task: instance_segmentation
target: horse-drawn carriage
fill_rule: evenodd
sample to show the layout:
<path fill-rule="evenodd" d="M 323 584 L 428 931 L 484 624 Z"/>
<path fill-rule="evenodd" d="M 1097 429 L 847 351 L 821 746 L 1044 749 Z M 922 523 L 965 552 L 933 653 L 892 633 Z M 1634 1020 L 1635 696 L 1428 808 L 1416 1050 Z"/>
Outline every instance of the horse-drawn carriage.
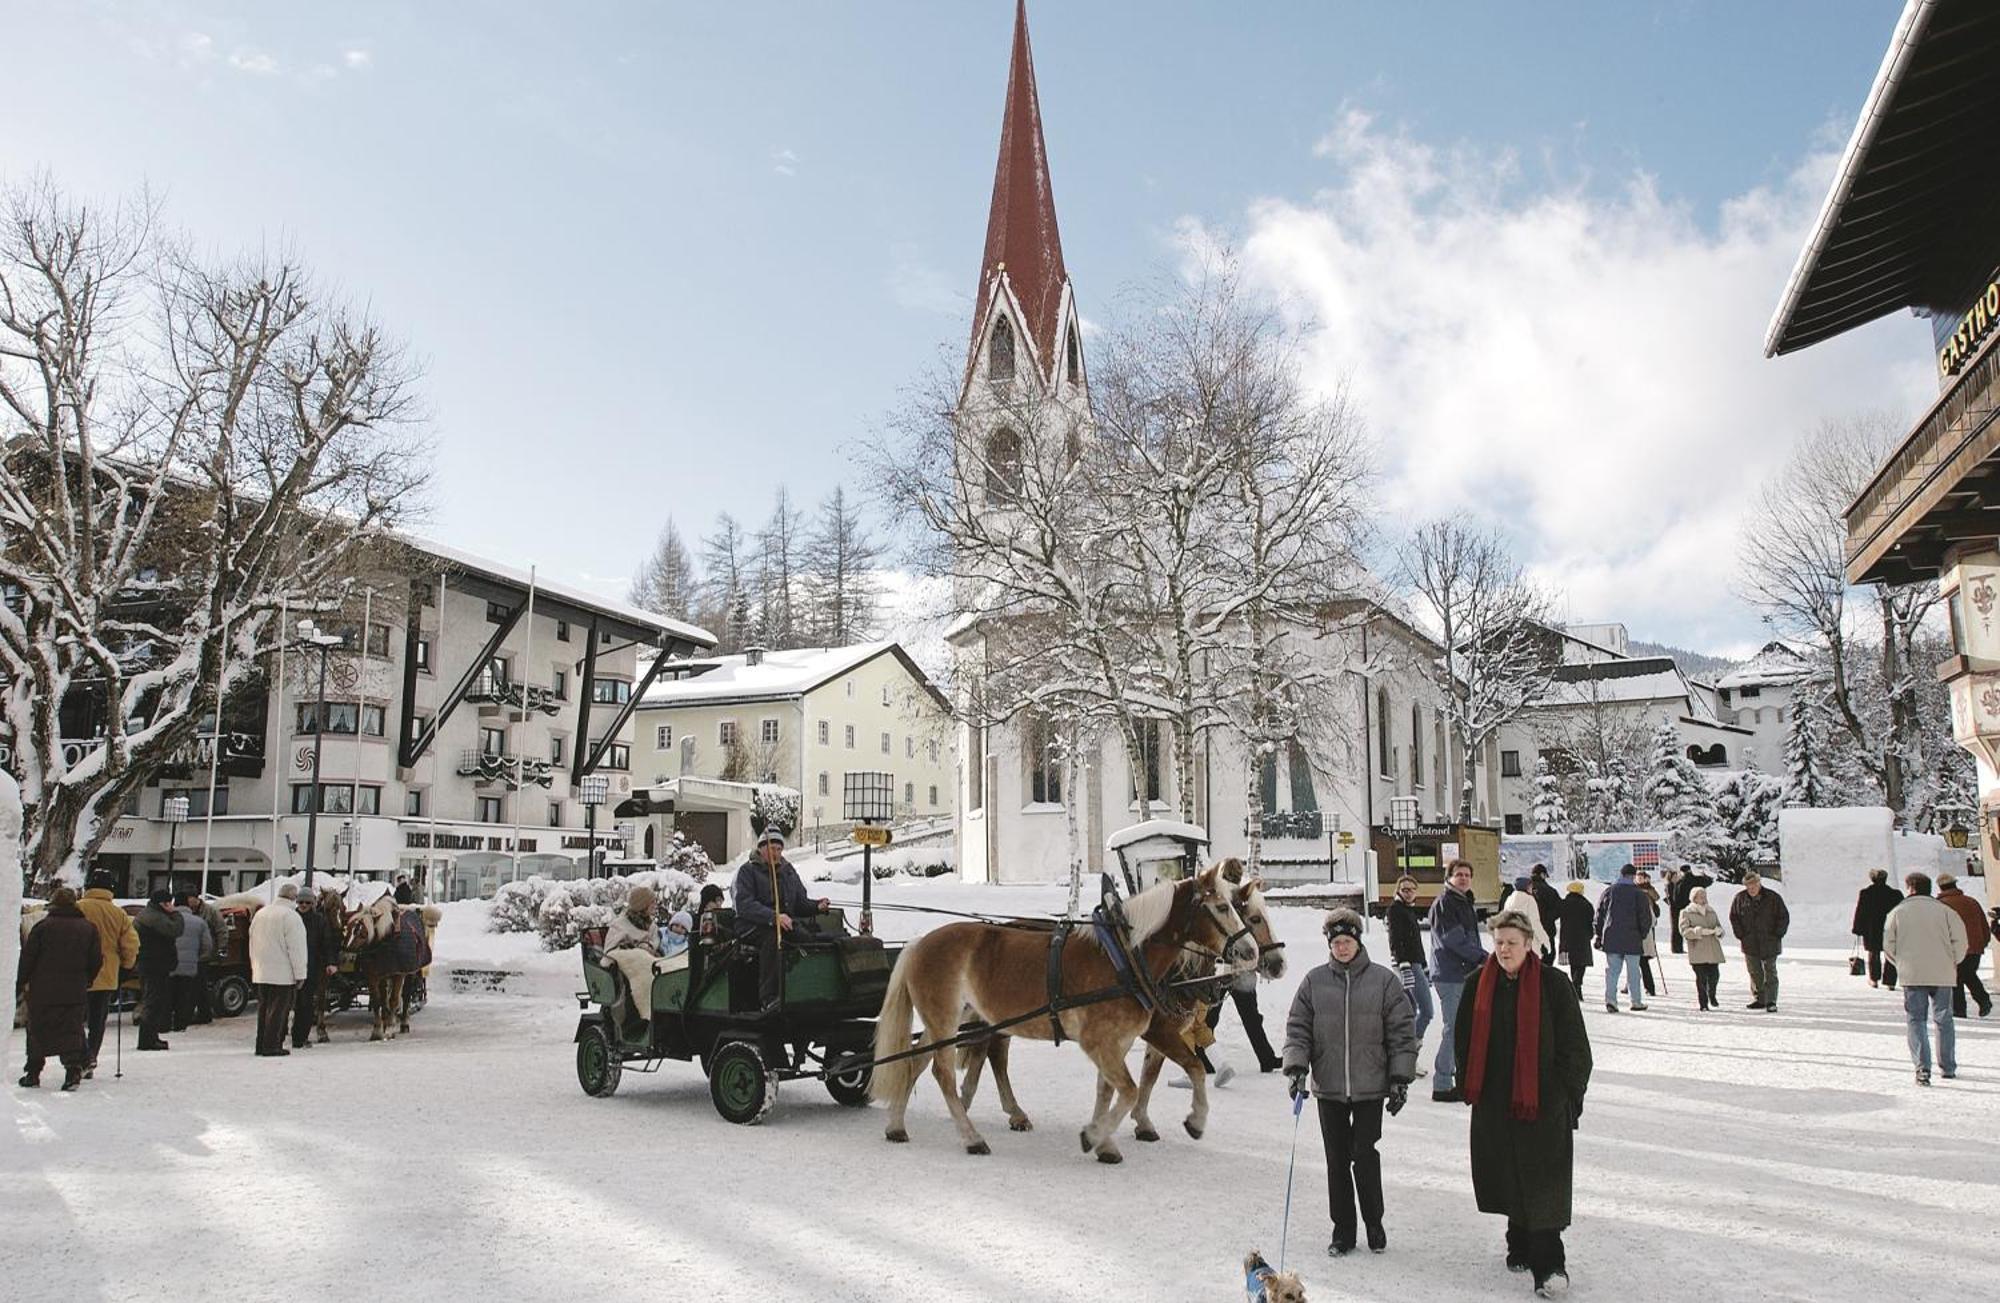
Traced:
<path fill-rule="evenodd" d="M 740 1124 L 759 1124 L 773 1111 L 779 1081 L 816 1077 L 839 1104 L 859 1107 L 867 1102 L 872 1068 L 867 1064 L 835 1071 L 838 1061 L 871 1055 L 877 1016 L 900 948 L 849 933 L 844 914 L 835 909 L 819 915 L 817 935 L 801 930 L 787 935 L 783 947 L 782 998 L 776 1012 L 763 1012 L 758 996 L 756 948 L 733 939 L 733 912 L 723 909 L 703 917 L 704 928 L 682 955 L 657 964 L 650 991 L 641 993 L 651 1017 L 641 1020 L 629 1005 L 631 987 L 623 969 L 604 956 L 602 928 L 586 929 L 582 946 L 585 991 L 577 995 L 582 1014 L 575 1036 L 578 1079 L 586 1094 L 604 1098 L 615 1092 L 628 1065 L 641 1072 L 655 1071 L 664 1060 L 699 1061 L 708 1078 L 712 1100 L 721 1117 Z"/>

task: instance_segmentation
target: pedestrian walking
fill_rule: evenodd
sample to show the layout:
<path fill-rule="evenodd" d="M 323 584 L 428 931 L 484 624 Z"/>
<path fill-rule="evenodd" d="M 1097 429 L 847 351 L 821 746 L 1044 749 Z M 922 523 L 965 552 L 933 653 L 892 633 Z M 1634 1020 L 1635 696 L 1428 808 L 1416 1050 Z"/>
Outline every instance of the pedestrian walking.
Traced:
<path fill-rule="evenodd" d="M 186 895 L 180 901 L 181 932 L 176 941 L 176 963 L 172 976 L 173 1007 L 171 1029 L 176 1032 L 185 1030 L 194 1018 L 197 1010 L 197 992 L 203 966 L 213 959 L 214 943 L 208 925 L 198 910 L 199 898 L 198 893 L 188 893 L 197 903 L 189 908 Z"/>
<path fill-rule="evenodd" d="M 1271 1073 L 1279 1068 L 1281 1060 L 1270 1044 L 1257 999 L 1258 972 L 1254 967 L 1236 975 L 1229 981 L 1228 992 L 1256 1056 L 1260 1073 Z M 1209 1030 L 1213 1032 L 1219 1024 L 1223 1006 L 1219 1001 L 1210 1007 L 1206 1017 Z M 1225 1084 L 1235 1073 L 1229 1072 L 1226 1077 L 1212 1069 L 1210 1074 L 1216 1076 L 1218 1085 Z M 1206 1064 L 1205 1050 L 1198 1050 Z"/>
<path fill-rule="evenodd" d="M 290 882 L 279 887 L 276 898 L 259 909 L 252 919 L 248 940 L 249 956 L 259 1003 L 256 1054 L 264 1057 L 285 1056 L 291 1052 L 284 1044 L 297 988 L 306 978 L 309 958 L 306 930 L 297 910 L 298 887 Z"/>
<path fill-rule="evenodd" d="M 1713 885 L 1713 878 L 1690 865 L 1683 864 L 1677 873 L 1671 875 L 1667 897 L 1670 913 L 1670 931 L 1673 953 L 1683 953 L 1685 938 L 1679 927 L 1680 914 L 1690 900 L 1694 890 L 1707 888 Z"/>
<path fill-rule="evenodd" d="M 97 929 L 78 907 L 75 892 L 65 887 L 54 890 L 43 918 L 30 930 L 22 945 L 16 982 L 17 999 L 25 989 L 28 1020 L 24 1073 L 17 1084 L 25 1088 L 37 1088 L 46 1060 L 55 1056 L 64 1067 L 63 1091 L 76 1091 L 89 1065 L 87 1022 L 90 988 L 102 964 L 102 947 Z"/>
<path fill-rule="evenodd" d="M 1661 914 L 1662 895 L 1653 884 L 1647 871 L 1639 870 L 1634 881 L 1648 902 L 1649 911 L 1641 941 L 1640 962 L 1643 988 L 1647 996 L 1651 997 L 1658 993 L 1653 966 L 1657 958 L 1657 922 Z"/>
<path fill-rule="evenodd" d="M 1891 991 L 1896 988 L 1898 978 L 1896 965 L 1883 959 L 1883 934 L 1886 921 L 1890 914 L 1903 900 L 1903 894 L 1888 882 L 1888 870 L 1878 868 L 1870 871 L 1870 881 L 1858 893 L 1850 930 L 1867 953 L 1866 971 L 1871 988 L 1886 985 Z"/>
<path fill-rule="evenodd" d="M 93 1077 L 105 1029 L 125 971 L 135 967 L 140 943 L 132 917 L 116 903 L 112 890 L 115 881 L 110 873 L 95 869 L 86 877 L 86 890 L 76 906 L 93 925 L 100 939 L 101 963 L 87 995 L 88 1063 L 84 1074 L 86 1079 Z"/>
<path fill-rule="evenodd" d="M 1354 910 L 1339 908 L 1328 913 L 1322 929 L 1329 945 L 1329 961 L 1310 970 L 1298 988 L 1289 1012 L 1282 1063 L 1295 1099 L 1309 1089 L 1317 1104 L 1328 1171 L 1329 1206 L 1333 1229 L 1327 1252 L 1338 1258 L 1354 1251 L 1361 1231 L 1372 1253 L 1387 1248 L 1379 1145 L 1385 1109 L 1393 1117 L 1406 1103 L 1408 1083 L 1414 1079 L 1418 1046 L 1413 1009 L 1400 980 L 1386 968 L 1372 963 L 1361 941 L 1362 920 Z"/>
<path fill-rule="evenodd" d="M 1537 903 L 1538 915 L 1543 925 L 1544 932 L 1552 939 L 1557 937 L 1563 898 L 1563 893 L 1557 890 L 1550 881 L 1548 865 L 1536 863 L 1530 869 L 1530 889 Z"/>
<path fill-rule="evenodd" d="M 1753 999 L 1747 1008 L 1776 1012 L 1779 987 L 1777 960 L 1782 951 L 1782 940 L 1789 926 L 1788 909 L 1779 893 L 1763 885 L 1760 875 L 1753 871 L 1744 875 L 1742 886 L 1730 908 L 1730 928 L 1740 945 L 1751 979 Z"/>
<path fill-rule="evenodd" d="M 1471 1173 L 1478 1210 L 1507 1217 L 1506 1263 L 1510 1271 L 1531 1272 L 1537 1296 L 1552 1297 L 1570 1283 L 1561 1232 L 1572 1223 L 1573 1133 L 1579 1122 L 1592 1068 L 1591 1051 L 1576 992 L 1564 975 L 1534 954 L 1531 922 L 1517 913 L 1502 911 L 1492 922 L 1494 952 L 1465 991 L 1455 1029 L 1465 1064 L 1464 1095 L 1472 1110 L 1470 1132 Z"/>
<path fill-rule="evenodd" d="M 1397 882 L 1394 896 L 1386 912 L 1391 963 L 1411 1002 L 1415 1016 L 1414 1031 L 1420 1056 L 1425 1035 L 1434 1017 L 1433 993 L 1427 970 L 1422 934 L 1422 914 L 1415 904 L 1418 885 L 1414 878 L 1404 874 Z M 1415 1075 L 1422 1077 L 1426 1071 L 1419 1066 Z"/>
<path fill-rule="evenodd" d="M 196 1001 L 190 1023 L 196 1025 L 212 1023 L 214 1019 L 213 995 L 215 966 L 228 960 L 228 926 L 219 909 L 198 891 L 189 891 L 183 898 L 183 907 L 186 912 L 199 915 L 208 929 L 212 943 L 210 954 L 199 963 L 195 991 Z"/>
<path fill-rule="evenodd" d="M 1582 989 L 1583 976 L 1592 963 L 1591 957 L 1594 944 L 1595 913 L 1582 881 L 1572 881 L 1568 885 L 1561 904 L 1559 944 L 1563 958 L 1569 968 L 1573 985 L 1579 993 Z"/>
<path fill-rule="evenodd" d="M 337 968 L 341 939 L 328 910 L 320 907 L 312 892 L 304 892 L 298 900 L 298 915 L 305 929 L 307 958 L 305 976 L 296 992 L 290 1035 L 291 1048 L 308 1048 L 314 1027 L 318 1027 L 321 1041 L 326 1039 L 320 1010 L 325 998 L 326 984 Z"/>
<path fill-rule="evenodd" d="M 1469 862 L 1461 858 L 1448 864 L 1446 883 L 1433 902 L 1428 917 L 1431 939 L 1431 979 L 1444 1028 L 1434 1066 L 1432 1088 L 1434 1101 L 1455 1102 L 1462 1097 L 1457 1089 L 1454 1025 L 1464 984 L 1477 971 L 1487 955 L 1479 934 L 1477 911 L 1471 892 L 1473 871 Z"/>
<path fill-rule="evenodd" d="M 1952 997 L 1952 1012 L 1956 1018 L 1968 1017 L 1968 992 L 1980 1018 L 1990 1017 L 1994 1004 L 1980 977 L 1979 968 L 1991 938 L 1990 926 L 1979 902 L 1962 891 L 1955 875 L 1942 872 L 1936 879 L 1937 900 L 1954 911 L 1964 926 L 1967 941 L 1966 952 L 1957 965 L 1957 978 Z"/>
<path fill-rule="evenodd" d="M 416 903 L 415 890 L 408 875 L 398 875 L 395 882 L 393 895 L 395 903 L 399 905 L 408 905 Z"/>
<path fill-rule="evenodd" d="M 1514 889 L 1503 900 L 1501 908 L 1503 912 L 1512 911 L 1521 913 L 1533 923 L 1535 928 L 1537 951 L 1545 961 L 1552 959 L 1554 953 L 1553 932 L 1543 926 L 1539 907 L 1531 888 L 1532 878 L 1525 875 L 1516 878 Z"/>
<path fill-rule="evenodd" d="M 1904 878 L 1908 894 L 1884 922 L 1884 955 L 1894 960 L 1901 977 L 1906 1017 L 1906 1038 L 1918 1086 L 1931 1085 L 1932 1055 L 1926 1022 L 1936 1024 L 1936 1065 L 1946 1080 L 1956 1077 L 1955 1029 L 1950 999 L 1967 945 L 1964 924 L 1957 911 L 1931 896 L 1932 885 L 1928 875 L 1912 872 Z"/>
<path fill-rule="evenodd" d="M 1595 945 L 1606 954 L 1605 1001 L 1607 1012 L 1618 1013 L 1619 975 L 1624 974 L 1626 990 L 1634 1010 L 1644 1011 L 1647 1007 L 1640 993 L 1645 987 L 1640 960 L 1645 936 L 1651 924 L 1650 906 L 1636 882 L 1637 867 L 1629 863 L 1621 869 L 1620 879 L 1605 890 L 1598 903 L 1595 916 Z"/>
<path fill-rule="evenodd" d="M 134 920 L 139 942 L 136 962 L 142 985 L 139 1019 L 140 1034 L 137 1048 L 142 1051 L 164 1051 L 170 1047 L 161 1034 L 171 1024 L 173 1005 L 172 980 L 178 961 L 178 943 L 184 923 L 170 892 L 163 888 L 152 891 L 147 905 Z"/>
<path fill-rule="evenodd" d="M 1688 900 L 1680 910 L 1677 924 L 1694 977 L 1699 1011 L 1710 1011 L 1718 1006 L 1719 972 L 1724 956 L 1721 940 L 1723 931 L 1720 918 L 1709 903 L 1706 888 L 1698 886 L 1692 889 Z"/>

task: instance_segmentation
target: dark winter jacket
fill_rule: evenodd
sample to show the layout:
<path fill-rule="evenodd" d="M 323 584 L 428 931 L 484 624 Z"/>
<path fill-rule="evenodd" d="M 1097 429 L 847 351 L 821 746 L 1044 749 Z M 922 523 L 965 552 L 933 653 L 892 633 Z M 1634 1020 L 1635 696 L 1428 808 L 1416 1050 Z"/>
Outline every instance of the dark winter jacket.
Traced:
<path fill-rule="evenodd" d="M 1592 1069 L 1591 1050 L 1575 990 L 1566 975 L 1545 964 L 1541 974 L 1538 1117 L 1534 1122 L 1515 1121 L 1509 1114 L 1520 982 L 1504 977 L 1496 984 L 1482 1096 L 1473 1108 L 1470 1131 L 1471 1169 L 1477 1206 L 1481 1212 L 1503 1214 L 1526 1230 L 1558 1230 L 1568 1226 L 1572 1218 L 1573 1131 L 1581 1112 Z M 1466 982 L 1453 1030 L 1458 1064 L 1468 1066 L 1479 982 Z"/>
<path fill-rule="evenodd" d="M 214 951 L 209 958 L 218 961 L 225 960 L 228 956 L 228 924 L 217 907 L 210 901 L 204 899 L 201 903 L 199 915 L 209 929 Z"/>
<path fill-rule="evenodd" d="M 1623 878 L 1606 889 L 1597 906 L 1595 927 L 1598 946 L 1609 955 L 1637 955 L 1643 953 L 1644 939 L 1651 933 L 1654 916 L 1652 905 L 1638 885 L 1629 878 Z"/>
<path fill-rule="evenodd" d="M 337 925 L 322 906 L 308 911 L 299 911 L 306 932 L 308 981 L 319 981 L 325 977 L 325 968 L 339 964 L 341 941 Z"/>
<path fill-rule="evenodd" d="M 178 943 L 185 921 L 179 913 L 170 913 L 158 905 L 149 903 L 134 919 L 139 938 L 139 947 L 136 966 L 142 977 L 167 977 L 173 974 L 178 958 Z"/>
<path fill-rule="evenodd" d="M 182 930 L 177 940 L 175 977 L 192 977 L 198 975 L 200 964 L 213 958 L 215 951 L 214 941 L 207 924 L 199 913 L 182 910 Z"/>
<path fill-rule="evenodd" d="M 1530 891 L 1535 900 L 1545 934 L 1553 940 L 1557 935 L 1563 902 L 1563 893 L 1559 891 L 1544 877 L 1533 877 L 1530 883 Z"/>
<path fill-rule="evenodd" d="M 1422 968 L 1426 964 L 1421 929 L 1422 916 L 1417 906 L 1396 899 L 1391 901 L 1387 913 L 1387 919 L 1391 962 L 1396 965 L 1411 964 Z"/>
<path fill-rule="evenodd" d="M 74 905 L 52 907 L 27 935 L 20 955 L 17 986 L 27 988 L 28 1034 L 37 1054 L 70 1062 L 81 1058 L 85 1052 L 84 1013 L 90 988 L 99 971 L 103 951 L 96 926 Z"/>
<path fill-rule="evenodd" d="M 1936 899 L 1956 911 L 1965 926 L 1967 941 L 1966 956 L 1975 957 L 1983 954 L 1990 940 L 1990 927 L 1978 902 L 1956 887 L 1938 891 Z"/>
<path fill-rule="evenodd" d="M 1886 882 L 1869 884 L 1858 893 L 1851 928 L 1852 934 L 1860 938 L 1864 947 L 1872 951 L 1880 951 L 1883 947 L 1883 929 L 1889 915 L 1903 899 L 1902 893 Z"/>
<path fill-rule="evenodd" d="M 1782 940 L 1789 926 L 1789 912 L 1784 902 L 1777 892 L 1768 887 L 1760 887 L 1759 894 L 1753 897 L 1748 890 L 1738 892 L 1730 908 L 1730 922 L 1733 935 L 1737 938 L 1746 959 L 1775 958 L 1782 953 Z"/>
<path fill-rule="evenodd" d="M 1347 965 L 1332 960 L 1309 971 L 1297 990 L 1288 1016 L 1283 1057 L 1284 1069 L 1310 1066 L 1314 1096 L 1345 1101 L 1383 1099 L 1392 1085 L 1414 1080 L 1418 1048 L 1413 1005 L 1392 969 L 1372 963 L 1364 947 Z"/>
<path fill-rule="evenodd" d="M 1431 935 L 1431 977 L 1434 982 L 1456 984 L 1464 982 L 1484 960 L 1486 952 L 1479 935 L 1477 911 L 1470 893 L 1461 894 L 1447 886 L 1440 890 L 1431 907 L 1428 918 Z"/>
<path fill-rule="evenodd" d="M 1567 964 L 1591 967 L 1595 924 L 1595 915 L 1590 899 L 1581 892 L 1566 893 L 1561 905 L 1560 916 L 1561 929 L 1558 950 Z"/>
<path fill-rule="evenodd" d="M 410 883 L 404 882 L 396 885 L 393 895 L 395 903 L 399 905 L 415 904 L 414 889 Z"/>
<path fill-rule="evenodd" d="M 1692 891 L 1698 888 L 1706 888 L 1713 885 L 1714 881 L 1712 877 L 1697 870 L 1690 869 L 1683 872 L 1675 879 L 1669 894 L 1669 907 L 1674 918 L 1687 907 Z"/>
<path fill-rule="evenodd" d="M 774 908 L 772 889 L 772 871 L 754 854 L 739 867 L 733 885 L 733 902 L 737 934 L 747 936 L 772 929 L 777 913 L 785 913 L 801 924 L 810 924 L 816 915 L 816 903 L 808 894 L 794 867 L 782 857 L 776 869 L 779 901 Z"/>

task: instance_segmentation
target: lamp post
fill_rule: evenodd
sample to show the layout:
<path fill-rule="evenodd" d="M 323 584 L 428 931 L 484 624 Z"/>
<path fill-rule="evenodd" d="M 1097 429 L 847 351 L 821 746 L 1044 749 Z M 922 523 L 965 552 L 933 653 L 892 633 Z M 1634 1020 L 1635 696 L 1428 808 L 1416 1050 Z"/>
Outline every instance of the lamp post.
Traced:
<path fill-rule="evenodd" d="M 1407 873 L 1409 837 L 1421 826 L 1420 801 L 1414 797 L 1395 797 L 1390 800 L 1389 821 L 1390 828 L 1399 838 L 1399 875 Z"/>
<path fill-rule="evenodd" d="M 599 848 L 596 839 L 596 818 L 598 808 L 605 802 L 608 792 L 608 778 L 601 773 L 593 772 L 584 775 L 581 781 L 581 798 L 586 810 L 588 853 L 589 859 L 587 877 L 595 879 L 598 875 Z"/>
<path fill-rule="evenodd" d="M 889 824 L 893 816 L 893 775 L 887 772 L 867 771 L 850 771 L 843 776 L 843 817 L 854 825 L 852 838 L 863 847 L 862 904 L 857 931 L 862 936 L 872 935 L 872 849 L 890 845 L 892 840 Z"/>
<path fill-rule="evenodd" d="M 190 803 L 186 796 L 165 797 L 162 802 L 162 818 L 169 824 L 169 845 L 166 872 L 166 886 L 169 891 L 175 891 L 174 874 L 178 829 L 189 819 Z"/>
<path fill-rule="evenodd" d="M 316 854 L 316 834 L 317 818 L 323 798 L 321 783 L 321 764 L 327 720 L 327 712 L 325 694 L 329 655 L 332 648 L 341 644 L 341 639 L 336 635 L 321 633 L 312 619 L 298 621 L 297 632 L 301 643 L 308 648 L 317 649 L 319 656 L 318 689 L 313 718 L 315 738 L 313 754 L 304 873 L 304 886 L 309 890 L 312 884 Z"/>
<path fill-rule="evenodd" d="M 354 874 L 353 860 L 355 847 L 358 841 L 358 831 L 352 819 L 345 819 L 336 833 L 335 842 L 336 850 L 346 849 L 346 868 L 347 876 L 351 880 Z"/>

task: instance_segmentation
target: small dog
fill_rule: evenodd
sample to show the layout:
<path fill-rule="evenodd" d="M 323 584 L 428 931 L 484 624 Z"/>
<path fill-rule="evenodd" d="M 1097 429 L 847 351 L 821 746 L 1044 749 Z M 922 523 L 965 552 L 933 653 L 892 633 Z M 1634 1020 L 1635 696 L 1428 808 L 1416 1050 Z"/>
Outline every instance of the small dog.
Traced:
<path fill-rule="evenodd" d="M 1279 1273 L 1266 1262 L 1259 1252 L 1251 1251 L 1244 1260 L 1245 1287 L 1247 1303 L 1306 1303 L 1306 1296 L 1301 1279 L 1296 1272 Z"/>

